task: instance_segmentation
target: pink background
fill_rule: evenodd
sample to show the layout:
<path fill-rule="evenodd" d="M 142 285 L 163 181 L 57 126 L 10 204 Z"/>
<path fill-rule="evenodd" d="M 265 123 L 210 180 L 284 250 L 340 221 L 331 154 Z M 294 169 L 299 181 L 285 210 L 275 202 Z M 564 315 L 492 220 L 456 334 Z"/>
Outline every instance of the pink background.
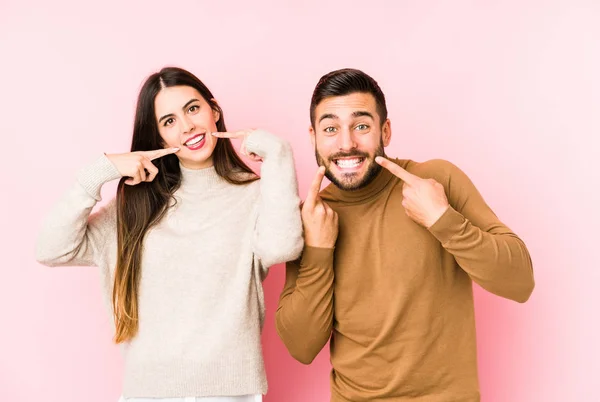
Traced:
<path fill-rule="evenodd" d="M 0 280 L 0 401 L 116 401 L 120 393 L 122 360 L 111 340 L 109 318 L 102 303 L 97 271 L 90 268 L 47 269 L 33 261 L 34 240 L 41 220 L 57 197 L 72 183 L 75 170 L 102 152 L 127 151 L 130 140 L 135 99 L 143 77 L 169 63 L 191 70 L 207 83 L 223 106 L 230 129 L 261 126 L 287 138 L 294 146 L 302 196 L 316 167 L 307 132 L 309 97 L 319 77 L 330 70 L 350 66 L 363 69 L 377 79 L 387 96 L 394 134 L 388 155 L 415 159 L 448 158 L 467 172 L 499 216 L 527 242 L 534 261 L 537 286 L 530 301 L 522 306 L 475 289 L 481 388 L 484 402 L 596 401 L 600 356 L 597 337 L 600 271 L 598 247 L 600 192 L 598 166 L 600 143 L 600 4 L 596 0 L 412 1 L 326 1 L 293 2 L 147 1 L 109 2 L 1 0 L 0 5 L 0 129 L 3 147 L 0 170 L 1 257 Z M 276 266 L 265 283 L 269 315 L 263 336 L 270 388 L 266 401 L 329 401 L 328 352 L 324 350 L 311 366 L 303 366 L 290 358 L 274 330 L 274 312 L 285 274 L 281 266 Z M 107 186 L 104 193 L 110 197 L 115 186 Z"/>

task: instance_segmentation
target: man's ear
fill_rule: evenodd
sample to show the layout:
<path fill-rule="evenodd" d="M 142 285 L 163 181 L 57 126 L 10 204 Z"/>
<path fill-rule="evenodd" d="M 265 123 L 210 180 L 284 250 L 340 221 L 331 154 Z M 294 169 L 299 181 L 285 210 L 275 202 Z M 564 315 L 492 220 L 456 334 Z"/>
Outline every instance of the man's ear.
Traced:
<path fill-rule="evenodd" d="M 382 127 L 382 142 L 384 146 L 385 147 L 386 147 L 390 144 L 392 135 L 391 124 L 390 119 L 386 119 L 386 120 Z"/>
<path fill-rule="evenodd" d="M 310 126 L 309 127 L 309 132 L 310 138 L 313 148 L 315 148 L 316 144 L 315 131 L 312 125 Z"/>

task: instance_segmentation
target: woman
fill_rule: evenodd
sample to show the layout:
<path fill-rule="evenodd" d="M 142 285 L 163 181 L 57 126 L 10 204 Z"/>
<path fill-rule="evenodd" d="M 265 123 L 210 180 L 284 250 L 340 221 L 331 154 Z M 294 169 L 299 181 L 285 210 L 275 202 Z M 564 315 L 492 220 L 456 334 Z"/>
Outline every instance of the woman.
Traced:
<path fill-rule="evenodd" d="M 156 399 L 237 402 L 260 400 L 267 388 L 260 337 L 264 314 L 262 282 L 270 265 L 298 258 L 303 246 L 298 193 L 292 152 L 288 143 L 262 130 L 227 133 L 222 110 L 207 87 L 191 73 L 177 68 L 166 68 L 149 77 L 141 89 L 137 104 L 131 153 L 104 155 L 79 173 L 77 182 L 50 214 L 38 239 L 37 260 L 48 266 L 93 265 L 101 268 L 107 302 L 112 306 L 116 332 L 115 341 L 121 344 L 125 359 L 124 400 L 136 402 Z M 102 184 L 121 177 L 115 200 L 90 216 L 91 210 L 99 200 Z M 260 180 L 236 154 L 229 138 L 243 139 L 242 150 L 255 160 L 263 160 Z"/>

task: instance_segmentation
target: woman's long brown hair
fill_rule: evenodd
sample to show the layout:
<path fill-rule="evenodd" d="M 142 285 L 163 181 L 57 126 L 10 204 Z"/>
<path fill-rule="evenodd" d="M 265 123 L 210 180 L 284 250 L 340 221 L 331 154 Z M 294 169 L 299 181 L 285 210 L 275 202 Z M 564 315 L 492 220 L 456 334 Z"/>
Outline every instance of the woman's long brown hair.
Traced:
<path fill-rule="evenodd" d="M 118 249 L 112 297 L 114 317 L 116 329 L 115 343 L 130 341 L 138 332 L 138 290 L 141 276 L 143 244 L 147 231 L 161 220 L 167 211 L 169 203 L 181 182 L 181 173 L 178 158 L 172 154 L 152 161 L 160 171 L 152 182 L 143 182 L 134 186 L 125 185 L 126 178 L 122 178 L 117 188 L 117 215 Z M 137 102 L 134 124 L 131 151 L 144 151 L 164 148 L 165 144 L 159 133 L 155 115 L 154 100 L 162 88 L 176 86 L 188 86 L 196 89 L 220 116 L 216 124 L 219 133 L 226 131 L 223 112 L 210 91 L 197 77 L 185 70 L 174 67 L 167 67 L 149 77 L 142 86 Z M 229 182 L 235 184 L 243 184 L 258 178 L 236 153 L 229 139 L 219 138 L 213 152 L 213 161 L 216 173 Z"/>

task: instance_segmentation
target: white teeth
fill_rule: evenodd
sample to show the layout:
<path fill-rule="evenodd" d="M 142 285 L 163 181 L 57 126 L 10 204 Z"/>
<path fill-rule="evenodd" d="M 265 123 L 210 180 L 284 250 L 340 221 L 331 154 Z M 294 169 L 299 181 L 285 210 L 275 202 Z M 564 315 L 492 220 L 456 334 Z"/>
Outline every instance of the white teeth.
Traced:
<path fill-rule="evenodd" d="M 340 159 L 335 161 L 335 162 L 339 167 L 344 168 L 352 168 L 357 166 L 361 163 L 362 159 L 363 158 L 356 158 L 354 159 Z"/>
<path fill-rule="evenodd" d="M 204 135 L 199 135 L 201 136 L 196 137 L 190 141 L 186 142 L 185 145 L 188 146 L 194 145 L 198 143 L 203 139 L 204 139 Z"/>

